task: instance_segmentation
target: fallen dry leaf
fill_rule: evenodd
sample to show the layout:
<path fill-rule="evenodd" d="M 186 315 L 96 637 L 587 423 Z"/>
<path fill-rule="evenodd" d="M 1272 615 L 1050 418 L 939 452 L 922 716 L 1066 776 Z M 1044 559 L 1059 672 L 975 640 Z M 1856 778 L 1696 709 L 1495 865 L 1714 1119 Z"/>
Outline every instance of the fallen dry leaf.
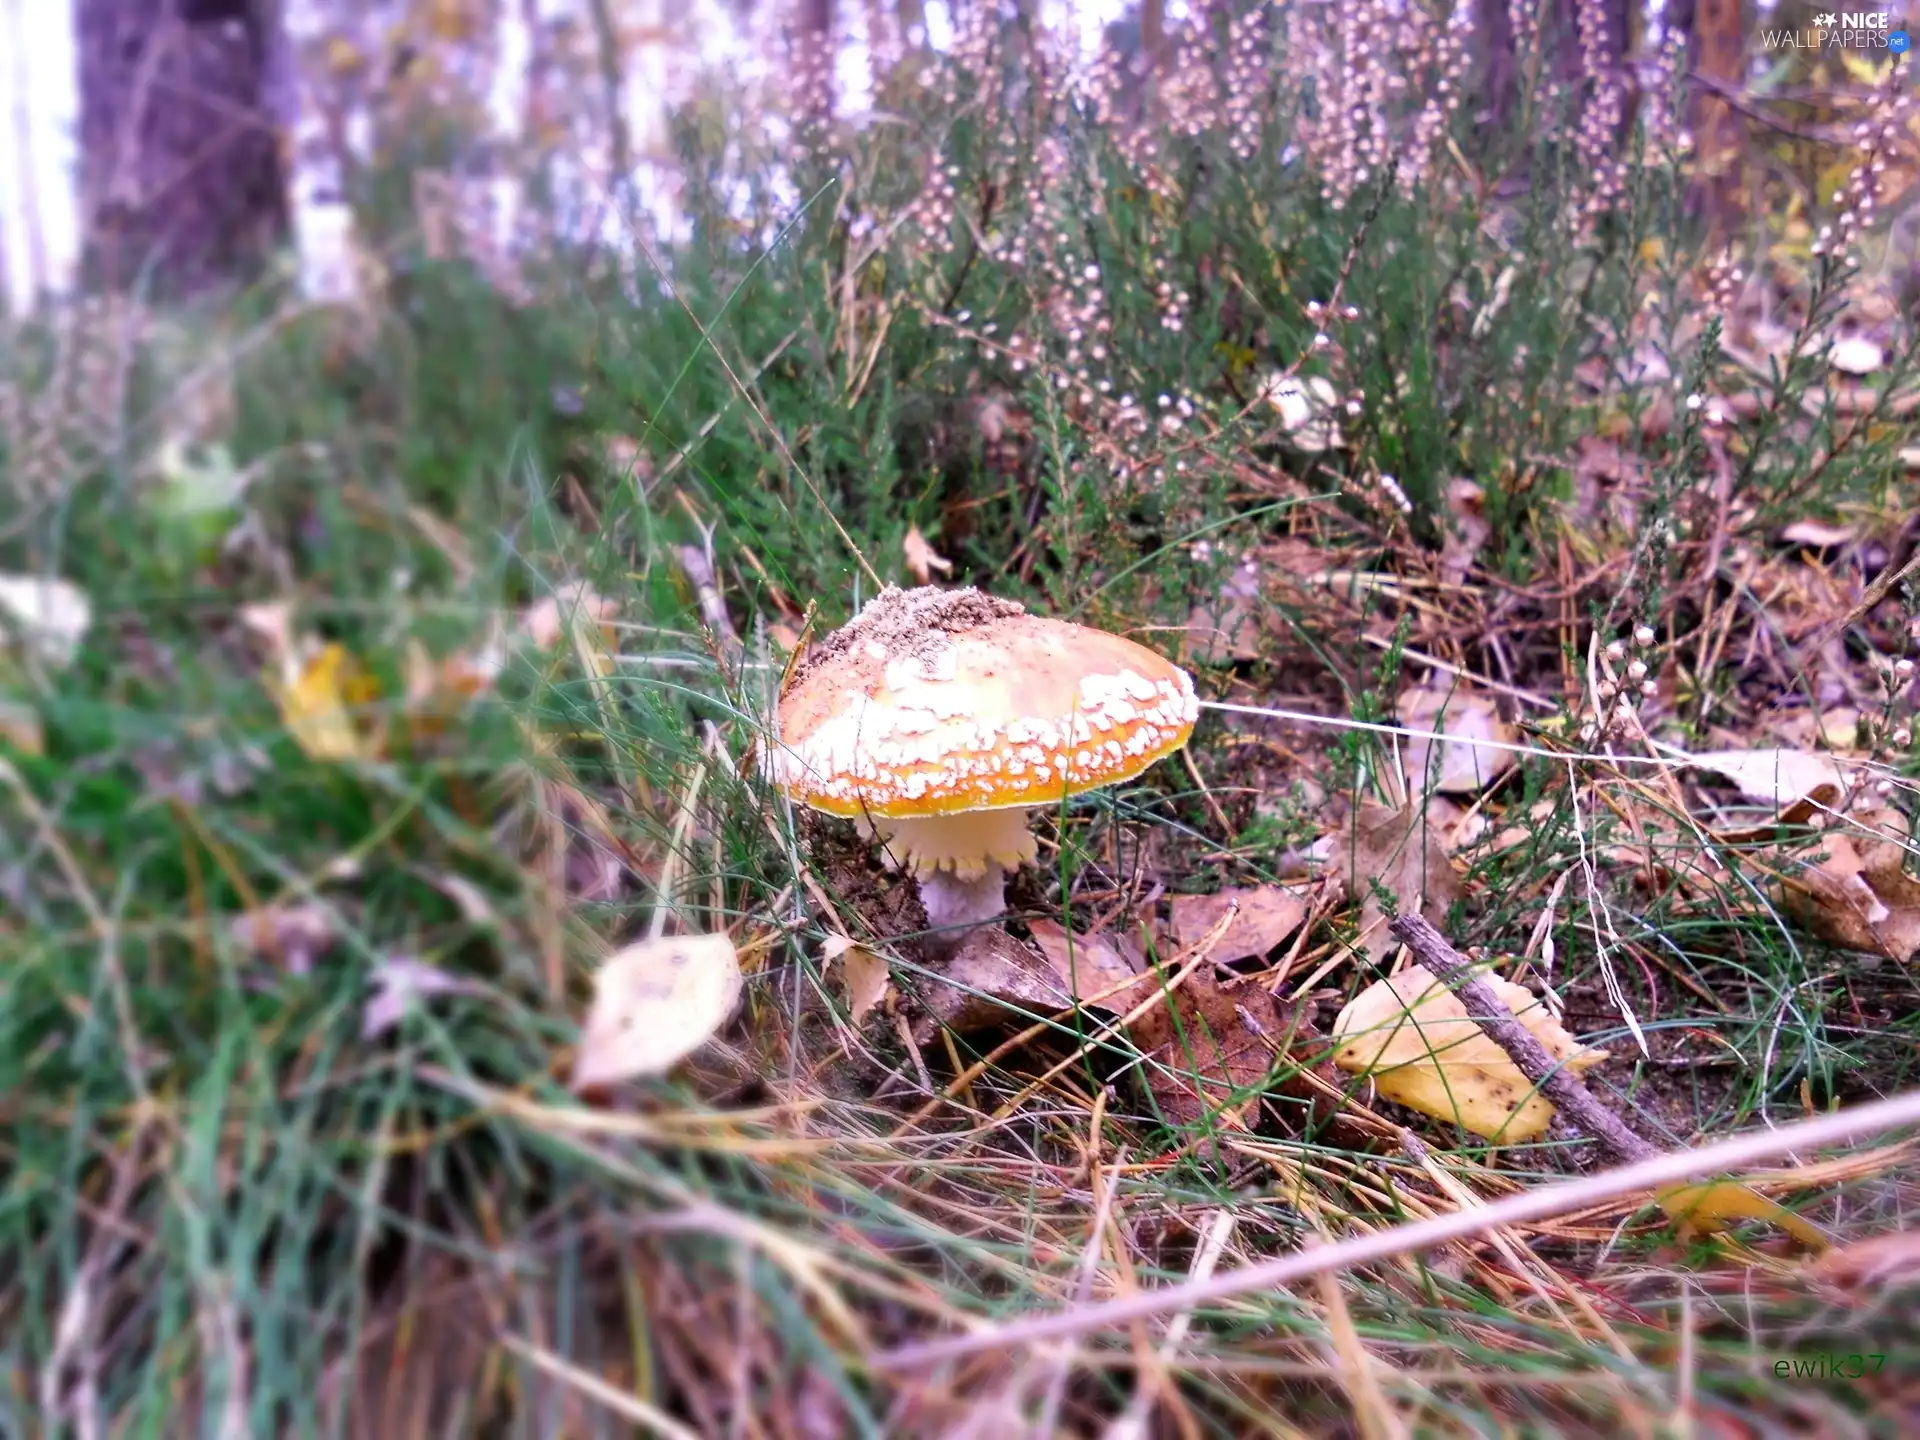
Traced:
<path fill-rule="evenodd" d="M 1127 1013 L 1159 988 L 1157 976 L 1142 973 L 1108 935 L 1070 932 L 1053 919 L 1037 918 L 1028 922 L 1029 932 L 1060 983 L 1084 1005 L 1118 1014 Z"/>
<path fill-rule="evenodd" d="M 1342 447 L 1344 440 L 1336 415 L 1340 397 L 1331 382 L 1320 376 L 1302 378 L 1275 374 L 1261 386 L 1260 397 L 1277 411 L 1289 444 L 1295 449 L 1311 454 Z"/>
<path fill-rule="evenodd" d="M 1073 997 L 1055 977 L 1048 961 L 998 927 L 988 925 L 965 932 L 957 949 L 940 964 L 941 979 L 926 984 L 920 994 L 929 1016 L 914 1032 L 922 1040 L 931 1037 L 935 1026 L 944 1024 L 960 1034 L 1019 1019 L 1019 1014 L 1048 1015 L 1069 1008 Z"/>
<path fill-rule="evenodd" d="M 484 693 L 493 688 L 505 666 L 505 653 L 497 639 L 490 639 L 476 649 L 447 656 L 435 662 L 417 639 L 409 642 L 407 661 L 407 697 L 409 706 L 433 704 L 448 700 L 463 701 Z"/>
<path fill-rule="evenodd" d="M 1430 789 L 1445 794 L 1474 794 L 1514 765 L 1515 753 L 1475 742 L 1513 743 L 1514 732 L 1501 718 L 1490 695 L 1461 685 L 1443 686 L 1435 685 L 1404 691 L 1396 706 L 1402 724 L 1413 730 L 1437 732 L 1448 739 L 1407 738 L 1404 758 L 1409 795 Z"/>
<path fill-rule="evenodd" d="M 571 1081 L 576 1090 L 660 1074 L 708 1040 L 732 1016 L 744 984 L 733 944 L 725 934 L 645 939 L 610 955 L 595 974 L 595 993 L 583 1029 Z"/>
<path fill-rule="evenodd" d="M 1212 1115 L 1229 1128 L 1246 1128 L 1246 1112 L 1258 1102 L 1258 1094 L 1234 1097 L 1261 1085 L 1271 1070 L 1284 1032 L 1272 996 L 1254 984 L 1226 989 L 1203 969 L 1190 975 L 1166 1003 L 1155 1007 L 1129 1027 L 1132 1040 L 1146 1057 L 1140 1073 L 1160 1115 L 1171 1125 L 1185 1127 Z"/>
<path fill-rule="evenodd" d="M 483 988 L 474 982 L 452 976 L 434 966 L 408 955 L 393 955 L 382 958 L 371 973 L 375 991 L 362 1011 L 362 1038 L 373 1039 L 397 1026 L 425 1000 L 436 995 L 483 993 Z"/>
<path fill-rule="evenodd" d="M 862 947 L 856 947 L 843 959 L 851 1023 L 857 1027 L 885 996 L 889 983 L 889 972 L 885 959 Z"/>
<path fill-rule="evenodd" d="M 376 727 L 363 729 L 355 714 L 378 696 L 377 684 L 342 645 L 328 642 L 287 681 L 269 684 L 287 729 L 301 749 L 314 759 L 341 760 L 378 757 L 384 746 Z"/>
<path fill-rule="evenodd" d="M 1824 938 L 1837 945 L 1908 962 L 1920 953 L 1920 880 L 1906 870 L 1907 847 L 1912 843 L 1907 821 L 1895 811 L 1882 808 L 1855 815 L 1857 825 L 1828 833 L 1819 844 L 1826 857 L 1799 874 L 1798 885 L 1789 889 L 1788 900 Z"/>
<path fill-rule="evenodd" d="M 953 563 L 937 553 L 916 525 L 910 525 L 903 542 L 903 553 L 905 566 L 918 585 L 924 586 L 932 583 L 932 574 L 937 571 L 942 577 L 952 573 Z"/>
<path fill-rule="evenodd" d="M 1226 1104 L 1234 1091 L 1264 1082 L 1280 1049 L 1309 1042 L 1313 1052 L 1324 1057 L 1324 1044 L 1301 1015 L 1290 1025 L 1282 1023 L 1270 994 L 1252 985 L 1226 990 L 1205 970 L 1190 975 L 1170 999 L 1178 1023 L 1159 1005 L 1131 1026 L 1131 1037 L 1148 1058 L 1140 1073 L 1162 1116 L 1175 1125 L 1189 1124 Z M 1062 982 L 1082 998 L 1083 1005 L 1116 1015 L 1126 1014 L 1161 991 L 1162 977 L 1133 957 L 1123 940 L 1104 933 L 1071 933 L 1053 920 L 1039 919 L 1028 922 L 1035 941 Z M 1323 1075 L 1321 1088 L 1312 1087 L 1296 1069 L 1275 1080 L 1275 1090 L 1305 1104 L 1309 1129 L 1342 1123 L 1337 1100 L 1342 1088 L 1329 1063 L 1291 1055 L 1301 1067 Z M 1221 918 L 1215 912 L 1182 947 L 1204 937 Z M 1211 958 L 1233 942 L 1238 926 L 1228 926 Z"/>
<path fill-rule="evenodd" d="M 1803 519 L 1789 524 L 1781 532 L 1781 540 L 1794 544 L 1824 549 L 1838 546 L 1851 542 L 1855 537 L 1855 531 L 1850 527 Z"/>
<path fill-rule="evenodd" d="M 1465 581 L 1480 550 L 1491 537 L 1492 528 L 1484 513 L 1485 488 L 1470 478 L 1458 477 L 1448 482 L 1446 496 L 1450 522 L 1446 528 L 1441 557 L 1441 576 L 1448 584 L 1459 584 Z"/>
<path fill-rule="evenodd" d="M 1612 526 L 1631 534 L 1639 522 L 1643 498 L 1650 488 L 1651 470 L 1644 457 L 1626 452 L 1617 442 L 1598 435 L 1587 435 L 1578 441 L 1574 466 L 1574 501 L 1569 513 L 1569 540 Z"/>
<path fill-rule="evenodd" d="M 1868 337 L 1856 335 L 1840 339 L 1834 343 L 1829 353 L 1829 363 L 1835 369 L 1850 375 L 1868 375 L 1880 369 L 1886 359 L 1883 347 Z"/>
<path fill-rule="evenodd" d="M 1808 707 L 1786 712 L 1772 722 L 1769 728 L 1773 736 L 1795 749 L 1853 750 L 1859 743 L 1860 710 L 1850 705 L 1837 705 L 1823 710 Z"/>
<path fill-rule="evenodd" d="M 1688 757 L 1691 764 L 1711 770 L 1732 781 L 1747 800 L 1775 807 L 1780 812 L 1790 812 L 1806 800 L 1830 806 L 1846 795 L 1852 768 L 1831 754 L 1780 748 L 1699 752 Z"/>
<path fill-rule="evenodd" d="M 841 962 L 851 1023 L 857 1028 L 884 997 L 889 983 L 889 968 L 885 959 L 845 935 L 830 935 L 822 945 L 822 968 L 838 958 Z"/>
<path fill-rule="evenodd" d="M 1198 944 L 1226 914 L 1229 906 L 1238 904 L 1237 912 L 1210 953 L 1210 960 L 1221 963 L 1264 956 L 1299 928 L 1310 908 L 1307 889 L 1274 885 L 1262 886 L 1226 889 L 1211 895 L 1177 895 L 1171 901 L 1171 928 L 1176 943 L 1184 948 Z"/>
<path fill-rule="evenodd" d="M 339 937 L 333 908 L 315 901 L 299 901 L 261 908 L 233 918 L 228 927 L 233 943 L 256 957 L 273 960 L 289 973 L 300 976 L 309 973 L 315 961 L 331 949 Z"/>
<path fill-rule="evenodd" d="M 1259 613 L 1261 608 L 1261 572 L 1256 560 L 1243 559 L 1223 583 L 1217 600 L 1191 608 L 1186 626 L 1191 654 L 1196 661 L 1213 664 L 1260 659 L 1266 649 Z"/>
<path fill-rule="evenodd" d="M 609 650 L 616 644 L 616 633 L 608 622 L 619 612 L 616 602 L 600 596 L 583 582 L 571 582 L 528 606 L 520 616 L 520 632 L 538 649 L 549 649 L 576 635 L 590 644 Z"/>
<path fill-rule="evenodd" d="M 1862 1299 L 1875 1299 L 1920 1284 L 1920 1231 L 1907 1228 L 1829 1250 L 1811 1265 L 1810 1274 L 1821 1283 Z"/>
<path fill-rule="evenodd" d="M 227 444 L 216 441 L 199 447 L 190 443 L 185 426 L 178 426 L 163 439 L 154 459 L 159 482 L 153 496 L 153 509 L 162 519 L 206 521 L 218 527 L 238 507 L 250 483 L 259 475 L 256 467 L 241 468 L 235 464 Z"/>
<path fill-rule="evenodd" d="M 1389 918 L 1374 886 L 1383 887 L 1394 901 L 1396 914 L 1419 913 L 1437 925 L 1443 923 L 1449 905 L 1463 893 L 1446 854 L 1442 824 L 1415 805 L 1397 810 L 1370 800 L 1362 802 L 1330 855 L 1329 864 L 1360 900 L 1359 927 L 1362 947 L 1377 964 L 1398 947 L 1387 928 Z"/>
<path fill-rule="evenodd" d="M 1545 1132 L 1555 1110 L 1500 1046 L 1469 1015 L 1458 997 L 1423 967 L 1415 966 L 1370 985 L 1343 1008 L 1333 1025 L 1334 1061 L 1343 1071 L 1372 1077 L 1381 1095 L 1439 1120 L 1456 1123 L 1484 1138 L 1511 1144 L 1534 1139 Z M 1577 1074 L 1606 1059 L 1606 1052 L 1583 1048 L 1553 1019 L 1543 1002 L 1524 987 L 1489 974 L 1482 977 L 1553 1058 Z"/>
<path fill-rule="evenodd" d="M 379 757 L 385 749 L 384 725 L 368 722 L 363 709 L 379 697 L 378 684 L 342 645 L 295 633 L 292 607 L 284 601 L 245 605 L 239 612 L 240 621 L 260 637 L 269 653 L 263 680 L 293 740 L 311 757 L 330 761 Z"/>
<path fill-rule="evenodd" d="M 84 590 L 61 578 L 0 574 L 0 645 L 16 641 L 51 668 L 64 669 L 71 665 L 91 622 L 91 604 Z"/>
<path fill-rule="evenodd" d="M 440 735 L 468 702 L 492 690 L 505 665 L 505 653 L 497 641 L 490 640 L 475 651 L 450 655 L 436 662 L 416 638 L 408 642 L 405 664 L 405 714 L 409 731 L 415 743 L 425 743 Z"/>

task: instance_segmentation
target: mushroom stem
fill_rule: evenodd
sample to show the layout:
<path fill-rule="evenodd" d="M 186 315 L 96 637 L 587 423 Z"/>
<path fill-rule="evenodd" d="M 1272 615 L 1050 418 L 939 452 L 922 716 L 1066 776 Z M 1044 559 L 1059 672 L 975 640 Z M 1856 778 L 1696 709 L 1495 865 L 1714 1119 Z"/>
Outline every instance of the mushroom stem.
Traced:
<path fill-rule="evenodd" d="M 1005 869 L 998 861 L 987 860 L 983 873 L 974 878 L 961 878 L 952 870 L 935 870 L 922 874 L 919 879 L 919 892 L 935 942 L 946 945 L 957 944 L 960 938 L 954 931 L 996 920 L 1005 913 Z"/>

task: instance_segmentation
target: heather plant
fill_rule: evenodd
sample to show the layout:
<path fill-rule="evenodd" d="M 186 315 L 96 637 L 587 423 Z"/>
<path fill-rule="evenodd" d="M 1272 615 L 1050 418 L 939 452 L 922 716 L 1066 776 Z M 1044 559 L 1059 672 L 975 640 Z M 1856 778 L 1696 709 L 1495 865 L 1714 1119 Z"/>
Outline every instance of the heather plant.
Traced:
<path fill-rule="evenodd" d="M 1319 378 L 1358 442 L 1349 455 L 1312 464 L 1322 478 L 1372 495 L 1383 472 L 1422 508 L 1416 522 L 1428 526 L 1451 471 L 1494 469 L 1517 454 L 1558 449 L 1565 408 L 1529 404 L 1542 385 L 1567 388 L 1580 343 L 1631 329 L 1651 282 L 1647 242 L 1682 246 L 1673 189 L 1686 150 L 1667 95 L 1645 96 L 1633 134 L 1620 136 L 1620 79 L 1600 74 L 1578 95 L 1545 83 L 1528 89 L 1525 113 L 1550 116 L 1519 155 L 1503 135 L 1481 145 L 1459 115 L 1470 84 L 1460 21 L 1415 8 L 1401 25 L 1361 9 L 1208 7 L 1172 39 L 1172 60 L 1152 85 L 1139 85 L 1132 60 L 1107 49 L 1083 65 L 1067 39 L 970 9 L 948 54 L 915 61 L 918 84 L 897 101 L 915 121 L 816 138 L 807 212 L 786 242 L 795 259 L 830 249 L 840 290 L 887 317 L 890 360 L 917 368 L 895 379 L 900 400 L 994 384 L 1041 397 L 1071 440 L 1060 459 L 1113 502 L 1219 466 L 1219 456 L 1274 430 L 1270 376 Z M 691 202 L 696 213 L 722 213 L 720 191 L 762 171 L 767 156 L 740 149 L 727 179 L 703 156 L 691 164 L 717 192 Z M 1529 172 L 1531 193 L 1503 198 L 1497 171 L 1478 172 L 1475 161 Z M 786 259 L 756 251 L 756 283 L 770 285 Z M 889 193 L 903 175 L 923 177 L 916 194 Z"/>

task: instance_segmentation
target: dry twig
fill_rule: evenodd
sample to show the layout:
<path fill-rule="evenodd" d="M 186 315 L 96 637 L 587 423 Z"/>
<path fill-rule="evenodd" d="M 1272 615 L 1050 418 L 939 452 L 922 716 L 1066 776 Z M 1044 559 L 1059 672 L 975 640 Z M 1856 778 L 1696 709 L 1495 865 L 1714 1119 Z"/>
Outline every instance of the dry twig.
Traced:
<path fill-rule="evenodd" d="M 1694 1150 L 1659 1153 L 1639 1162 L 1541 1186 L 1472 1210 L 1460 1210 L 1283 1255 L 1229 1272 L 1112 1300 L 975 1328 L 967 1333 L 904 1345 L 870 1354 L 867 1364 L 874 1370 L 900 1370 L 949 1361 L 974 1353 L 1101 1331 L 1155 1314 L 1194 1307 L 1433 1247 L 1507 1225 L 1533 1223 L 1709 1174 L 1739 1170 L 1775 1157 L 1846 1142 L 1890 1130 L 1920 1125 L 1920 1091 L 1909 1092 L 1772 1129 L 1743 1134 Z"/>
<path fill-rule="evenodd" d="M 1616 1114 L 1598 1101 L 1575 1074 L 1556 1061 L 1469 964 L 1424 917 L 1410 913 L 1394 920 L 1389 927 L 1395 936 L 1410 947 L 1421 964 L 1457 995 L 1470 1017 L 1565 1116 L 1586 1135 L 1602 1145 L 1617 1163 L 1627 1164 L 1651 1158 L 1661 1152 L 1630 1130 Z"/>

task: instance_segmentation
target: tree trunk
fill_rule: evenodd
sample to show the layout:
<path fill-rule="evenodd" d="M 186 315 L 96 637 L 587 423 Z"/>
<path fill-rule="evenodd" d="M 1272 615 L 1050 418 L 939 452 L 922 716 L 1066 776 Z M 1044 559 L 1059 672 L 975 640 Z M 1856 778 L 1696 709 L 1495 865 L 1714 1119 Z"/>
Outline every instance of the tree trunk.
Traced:
<path fill-rule="evenodd" d="M 289 232 L 286 169 L 268 87 L 279 19 L 269 0 L 73 0 L 80 103 L 82 274 L 86 283 L 117 288 L 139 286 L 165 298 L 181 298 L 249 279 Z"/>
<path fill-rule="evenodd" d="M 1518 101 L 1519 83 L 1519 60 L 1509 0 L 1476 0 L 1476 21 L 1480 53 L 1484 64 L 1481 98 L 1482 110 L 1481 123 L 1502 128 L 1513 114 Z"/>
<path fill-rule="evenodd" d="M 1140 50 L 1148 68 L 1158 71 L 1164 58 L 1166 47 L 1165 0 L 1142 0 L 1139 15 Z"/>
<path fill-rule="evenodd" d="M 800 0 L 798 7 L 796 57 L 800 65 L 801 109 L 805 123 L 822 133 L 831 125 L 834 111 L 834 0 Z"/>
<path fill-rule="evenodd" d="M 1689 122 L 1696 139 L 1693 204 L 1717 226 L 1732 222 L 1737 216 L 1743 154 L 1743 134 L 1740 119 L 1712 87 L 1734 92 L 1742 88 L 1745 45 L 1743 7 L 1739 0 L 1695 0 L 1690 13 L 1689 67 L 1700 80 L 1689 86 Z"/>

